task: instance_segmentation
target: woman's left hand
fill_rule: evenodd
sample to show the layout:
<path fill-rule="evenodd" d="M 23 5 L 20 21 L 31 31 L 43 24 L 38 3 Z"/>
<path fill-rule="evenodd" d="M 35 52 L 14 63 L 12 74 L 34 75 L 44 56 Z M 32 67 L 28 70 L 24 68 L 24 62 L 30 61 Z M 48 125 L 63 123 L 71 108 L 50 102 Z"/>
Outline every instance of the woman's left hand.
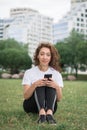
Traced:
<path fill-rule="evenodd" d="M 48 86 L 56 89 L 58 86 L 58 85 L 51 77 L 49 80 L 45 81 L 47 87 Z"/>

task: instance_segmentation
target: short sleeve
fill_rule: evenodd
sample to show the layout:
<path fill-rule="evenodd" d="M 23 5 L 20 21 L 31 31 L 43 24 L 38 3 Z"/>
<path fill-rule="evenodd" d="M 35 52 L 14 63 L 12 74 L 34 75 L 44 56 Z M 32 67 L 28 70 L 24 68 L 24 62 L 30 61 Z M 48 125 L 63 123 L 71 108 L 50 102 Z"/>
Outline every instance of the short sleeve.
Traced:
<path fill-rule="evenodd" d="M 63 88 L 64 87 L 63 80 L 61 73 L 57 72 L 55 75 L 56 82 L 57 82 L 59 86 Z"/>
<path fill-rule="evenodd" d="M 28 70 L 27 70 L 24 75 L 22 82 L 22 85 L 31 85 L 31 82 L 29 74 L 30 76 L 30 74 Z"/>
<path fill-rule="evenodd" d="M 62 75 L 60 73 L 59 78 L 59 86 L 63 88 L 64 87 Z"/>

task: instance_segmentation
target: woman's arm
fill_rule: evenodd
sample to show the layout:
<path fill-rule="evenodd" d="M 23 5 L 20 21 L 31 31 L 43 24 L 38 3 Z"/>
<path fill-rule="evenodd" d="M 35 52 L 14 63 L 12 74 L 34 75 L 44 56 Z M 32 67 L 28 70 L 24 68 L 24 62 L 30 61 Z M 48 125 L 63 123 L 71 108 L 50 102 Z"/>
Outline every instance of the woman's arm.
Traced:
<path fill-rule="evenodd" d="M 57 96 L 57 101 L 60 101 L 62 98 L 62 87 L 57 86 L 56 88 Z"/>
<path fill-rule="evenodd" d="M 40 80 L 39 80 L 35 82 L 30 86 L 26 84 L 25 86 L 24 84 L 24 99 L 29 99 L 32 95 L 36 88 L 36 87 L 40 87 L 45 85 L 45 81 L 42 79 Z"/>
<path fill-rule="evenodd" d="M 26 85 L 24 85 L 24 91 L 23 89 L 24 93 L 24 99 L 29 99 L 32 95 L 36 87 L 33 83 L 32 86 Z"/>

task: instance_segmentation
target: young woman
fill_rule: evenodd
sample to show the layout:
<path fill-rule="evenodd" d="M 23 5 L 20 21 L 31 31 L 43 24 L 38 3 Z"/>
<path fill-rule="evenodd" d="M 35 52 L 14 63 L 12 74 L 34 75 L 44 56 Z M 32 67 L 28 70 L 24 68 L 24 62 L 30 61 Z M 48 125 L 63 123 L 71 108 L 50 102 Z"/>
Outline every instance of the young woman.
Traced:
<path fill-rule="evenodd" d="M 52 124 L 56 124 L 56 122 L 54 119 L 53 114 L 56 112 L 57 108 L 57 101 L 60 101 L 61 97 L 62 99 L 62 94 L 63 82 L 62 77 L 59 71 L 60 70 L 59 61 L 60 56 L 59 55 L 56 49 L 52 44 L 48 43 L 40 43 L 35 52 L 34 59 L 34 64 L 35 66 L 30 69 L 27 70 L 24 75 L 23 79 L 22 84 L 24 87 L 24 101 L 23 105 L 25 112 L 29 113 L 30 112 L 35 113 L 39 113 L 39 118 L 37 122 L 39 123 L 43 123 L 47 121 L 48 123 Z"/>

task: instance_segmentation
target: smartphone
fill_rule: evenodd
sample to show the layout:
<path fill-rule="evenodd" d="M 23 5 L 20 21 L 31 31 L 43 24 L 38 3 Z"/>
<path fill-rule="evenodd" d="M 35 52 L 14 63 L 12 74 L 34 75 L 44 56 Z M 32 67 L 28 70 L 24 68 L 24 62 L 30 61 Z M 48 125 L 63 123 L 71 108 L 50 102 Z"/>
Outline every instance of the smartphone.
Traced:
<path fill-rule="evenodd" d="M 45 73 L 44 78 L 47 78 L 49 81 L 51 77 L 52 79 L 52 74 L 46 74 Z"/>

